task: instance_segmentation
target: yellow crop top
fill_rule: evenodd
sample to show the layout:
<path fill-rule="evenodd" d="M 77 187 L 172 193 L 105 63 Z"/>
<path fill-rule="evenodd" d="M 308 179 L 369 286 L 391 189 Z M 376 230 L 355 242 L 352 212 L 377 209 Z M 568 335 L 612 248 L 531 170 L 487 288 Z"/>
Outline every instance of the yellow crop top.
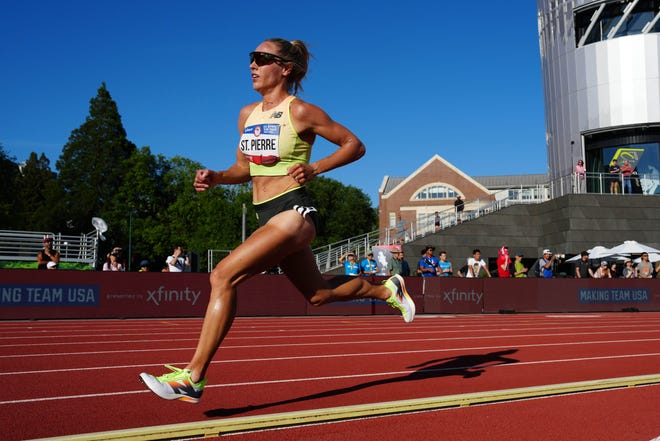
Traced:
<path fill-rule="evenodd" d="M 263 112 L 261 104 L 257 105 L 247 119 L 240 142 L 240 149 L 250 163 L 250 176 L 279 176 L 286 175 L 289 167 L 297 163 L 309 163 L 311 152 L 311 145 L 300 138 L 294 128 L 290 116 L 290 104 L 296 97 L 291 95 L 274 108 Z"/>

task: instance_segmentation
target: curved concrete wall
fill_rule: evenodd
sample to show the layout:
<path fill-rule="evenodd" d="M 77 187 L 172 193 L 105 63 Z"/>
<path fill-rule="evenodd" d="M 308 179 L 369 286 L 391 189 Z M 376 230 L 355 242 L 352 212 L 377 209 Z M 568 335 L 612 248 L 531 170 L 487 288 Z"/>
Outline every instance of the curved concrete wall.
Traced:
<path fill-rule="evenodd" d="M 650 124 L 660 125 L 660 33 L 655 32 L 611 38 L 577 47 L 574 22 L 575 9 L 598 5 L 603 1 L 557 0 L 537 0 L 539 33 L 546 114 L 546 142 L 551 179 L 570 173 L 577 159 L 585 158 L 582 136 L 586 133 L 624 127 L 644 126 Z"/>

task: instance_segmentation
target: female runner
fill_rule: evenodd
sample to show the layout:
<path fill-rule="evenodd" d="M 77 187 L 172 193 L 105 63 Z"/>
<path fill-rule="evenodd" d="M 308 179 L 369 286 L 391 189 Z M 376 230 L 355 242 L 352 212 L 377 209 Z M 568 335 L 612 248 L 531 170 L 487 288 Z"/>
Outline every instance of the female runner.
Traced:
<path fill-rule="evenodd" d="M 200 192 L 217 185 L 242 183 L 252 180 L 254 204 L 260 227 L 215 267 L 210 276 L 211 293 L 197 347 L 192 359 L 184 369 L 167 366 L 172 372 L 158 377 L 145 373 L 140 374 L 142 381 L 158 396 L 171 400 L 178 399 L 197 404 L 206 383 L 206 372 L 214 355 L 230 328 L 235 317 L 237 284 L 278 264 L 292 283 L 312 305 L 317 306 L 332 302 L 369 298 L 383 300 L 401 312 L 406 322 L 412 322 L 416 306 L 406 291 L 403 279 L 396 274 L 381 285 L 373 285 L 358 276 L 334 288 L 321 276 L 310 246 L 315 236 L 317 227 L 317 213 L 304 186 L 320 174 L 355 161 L 365 154 L 365 146 L 350 130 L 333 120 L 320 108 L 295 97 L 307 72 L 310 54 L 303 42 L 275 38 L 264 41 L 249 55 L 253 88 L 263 97 L 260 101 L 247 105 L 240 111 L 238 126 L 241 137 L 236 153 L 236 163 L 224 171 L 198 170 L 194 182 L 195 189 Z M 311 148 L 317 135 L 339 146 L 333 153 L 310 164 Z"/>

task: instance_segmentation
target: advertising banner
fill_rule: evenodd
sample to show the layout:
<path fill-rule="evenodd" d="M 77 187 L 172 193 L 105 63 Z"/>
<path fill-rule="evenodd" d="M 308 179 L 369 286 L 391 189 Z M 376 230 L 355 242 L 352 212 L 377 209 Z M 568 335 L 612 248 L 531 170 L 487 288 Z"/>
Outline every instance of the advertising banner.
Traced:
<path fill-rule="evenodd" d="M 478 314 L 483 312 L 484 302 L 484 279 L 472 278 L 452 278 L 430 277 L 422 277 L 423 285 L 424 311 L 427 313 L 459 313 Z"/>

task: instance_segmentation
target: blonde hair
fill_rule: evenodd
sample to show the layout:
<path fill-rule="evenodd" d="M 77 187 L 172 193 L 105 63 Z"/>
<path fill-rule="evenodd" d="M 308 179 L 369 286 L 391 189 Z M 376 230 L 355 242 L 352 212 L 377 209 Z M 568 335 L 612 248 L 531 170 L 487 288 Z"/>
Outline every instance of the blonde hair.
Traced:
<path fill-rule="evenodd" d="M 279 52 L 278 55 L 285 59 L 289 62 L 293 63 L 292 71 L 287 80 L 287 90 L 294 95 L 303 90 L 302 81 L 306 76 L 309 64 L 309 59 L 311 55 L 307 48 L 306 44 L 300 40 L 289 41 L 281 38 L 270 38 L 265 41 L 277 44 Z"/>

